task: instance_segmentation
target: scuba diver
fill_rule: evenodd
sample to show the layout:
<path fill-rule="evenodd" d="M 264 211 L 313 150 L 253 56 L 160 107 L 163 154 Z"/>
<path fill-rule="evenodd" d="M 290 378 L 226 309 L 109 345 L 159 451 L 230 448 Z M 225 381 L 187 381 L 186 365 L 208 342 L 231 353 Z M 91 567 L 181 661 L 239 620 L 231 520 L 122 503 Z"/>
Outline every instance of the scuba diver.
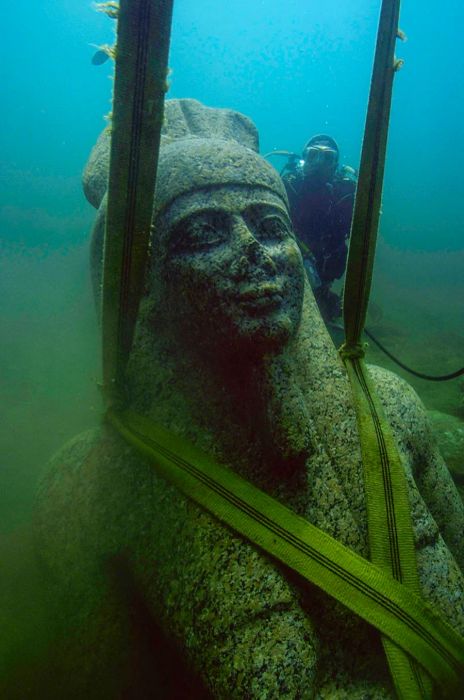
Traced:
<path fill-rule="evenodd" d="M 339 149 L 335 140 L 327 134 L 314 135 L 306 144 L 301 157 L 296 154 L 285 151 L 275 151 L 266 155 L 285 155 L 288 159 L 281 173 L 288 196 L 293 227 L 298 239 L 308 277 L 324 320 L 330 322 L 339 317 L 341 310 L 340 297 L 329 289 L 333 282 L 344 274 L 347 254 L 347 241 L 349 237 L 357 179 L 355 170 L 349 166 L 339 166 Z"/>

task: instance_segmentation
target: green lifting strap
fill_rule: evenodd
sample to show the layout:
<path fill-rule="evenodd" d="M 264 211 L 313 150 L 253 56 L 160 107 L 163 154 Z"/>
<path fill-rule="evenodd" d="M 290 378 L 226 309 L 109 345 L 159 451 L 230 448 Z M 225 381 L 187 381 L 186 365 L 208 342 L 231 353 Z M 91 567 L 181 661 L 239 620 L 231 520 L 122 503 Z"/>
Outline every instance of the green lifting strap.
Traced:
<path fill-rule="evenodd" d="M 343 302 L 343 311 L 347 346 L 351 348 L 359 344 L 365 321 L 371 284 L 380 208 L 386 148 L 395 64 L 394 52 L 398 29 L 400 0 L 383 0 L 382 4 L 368 105 L 365 128 L 351 230 Z"/>
<path fill-rule="evenodd" d="M 359 431 L 364 472 L 364 488 L 366 496 L 370 558 L 371 562 L 403 584 L 418 596 L 422 595 L 418 575 L 409 500 L 404 469 L 389 425 L 370 379 L 367 368 L 362 358 L 351 358 L 345 361 L 353 393 Z M 412 658 L 390 640 L 383 638 L 382 640 L 398 696 L 406 700 L 432 697 L 432 688 L 429 678 L 417 665 Z"/>
<path fill-rule="evenodd" d="M 119 413 L 109 410 L 107 418 L 125 440 L 153 463 L 159 475 L 235 531 L 324 591 L 373 626 L 400 648 L 405 650 L 420 664 L 427 669 L 442 689 L 444 697 L 454 698 L 464 696 L 464 641 L 428 603 L 379 567 L 366 560 L 289 509 L 233 471 L 222 466 L 190 443 L 139 415 L 128 411 Z"/>
<path fill-rule="evenodd" d="M 399 0 L 384 0 L 382 5 L 360 166 L 351 233 L 343 304 L 346 341 L 341 349 L 352 387 L 360 436 L 368 519 L 370 558 L 373 563 L 402 583 L 413 593 L 420 596 L 420 590 L 406 478 L 397 447 L 363 360 L 364 350 L 361 340 L 369 298 L 376 244 L 395 64 L 394 49 L 398 32 Z M 432 671 L 426 664 L 422 669 L 413 657 L 413 651 L 398 644 L 388 636 L 381 637 L 398 697 L 405 700 L 420 700 L 432 697 L 432 684 L 425 670 Z"/>
<path fill-rule="evenodd" d="M 104 253 L 102 308 L 103 348 L 103 388 L 107 403 L 119 405 L 123 400 L 123 381 L 125 368 L 132 343 L 139 302 L 142 293 L 152 219 L 155 179 L 166 89 L 167 67 L 173 0 L 120 0 L 118 16 L 117 45 L 111 133 L 110 167 Z"/>

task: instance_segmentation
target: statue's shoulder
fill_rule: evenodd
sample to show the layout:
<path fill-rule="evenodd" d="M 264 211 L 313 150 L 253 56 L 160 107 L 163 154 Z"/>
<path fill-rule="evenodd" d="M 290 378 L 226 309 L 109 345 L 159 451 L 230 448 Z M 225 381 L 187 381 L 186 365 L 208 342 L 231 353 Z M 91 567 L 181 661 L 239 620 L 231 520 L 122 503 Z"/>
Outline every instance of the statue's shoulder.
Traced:
<path fill-rule="evenodd" d="M 140 467 L 140 459 L 123 439 L 111 427 L 104 425 L 84 432 L 67 442 L 51 459 L 39 484 L 37 499 L 37 512 L 42 514 L 48 522 L 63 518 L 63 526 L 72 512 L 85 523 L 87 513 L 99 512 L 107 506 L 108 496 L 116 487 L 123 492 L 131 472 Z"/>
<path fill-rule="evenodd" d="M 96 455 L 100 452 L 102 441 L 102 432 L 99 427 L 80 434 L 67 442 L 51 458 L 39 483 L 35 504 L 34 523 L 35 534 L 43 560 L 55 559 L 59 561 L 61 554 L 66 548 L 67 537 L 73 537 L 78 521 L 86 523 L 85 511 L 87 510 L 88 493 L 93 484 L 93 479 L 89 478 L 92 463 L 96 465 Z"/>
<path fill-rule="evenodd" d="M 56 470 L 60 464 L 65 463 L 75 464 L 85 458 L 88 453 L 97 445 L 102 438 L 102 431 L 100 427 L 94 427 L 83 432 L 72 438 L 63 445 L 52 457 L 50 461 L 50 469 Z"/>
<path fill-rule="evenodd" d="M 383 402 L 389 399 L 397 399 L 401 397 L 416 408 L 423 408 L 423 404 L 412 386 L 405 380 L 395 373 L 382 367 L 368 363 L 369 374 Z"/>
<path fill-rule="evenodd" d="M 428 449 L 431 438 L 431 429 L 425 406 L 411 385 L 395 373 L 375 365 L 368 365 L 369 373 L 388 420 L 392 427 L 397 439 L 407 451 Z"/>
<path fill-rule="evenodd" d="M 369 366 L 370 375 L 375 385 L 387 418 L 392 428 L 400 452 L 410 466 L 415 484 L 430 514 L 424 516 L 425 512 L 416 498 L 412 498 L 417 540 L 426 543 L 435 558 L 439 557 L 437 549 L 432 549 L 431 544 L 434 540 L 433 531 L 437 526 L 449 549 L 464 573 L 464 550 L 462 534 L 464 519 L 464 510 L 463 503 L 440 451 L 428 412 L 412 387 L 404 380 L 393 373 L 378 367 Z M 431 524 L 431 515 L 436 525 Z"/>
<path fill-rule="evenodd" d="M 44 498 L 49 499 L 52 492 L 56 492 L 80 478 L 80 474 L 93 453 L 97 450 L 102 440 L 102 432 L 100 428 L 92 428 L 76 436 L 63 445 L 51 458 L 39 485 L 38 496 L 40 502 Z"/>
<path fill-rule="evenodd" d="M 111 494 L 113 488 L 121 489 L 119 484 L 114 485 L 119 475 L 128 477 L 123 467 L 131 458 L 128 454 L 131 450 L 115 432 L 103 426 L 87 431 L 68 441 L 51 459 L 39 484 L 36 501 L 35 514 L 36 533 L 43 549 L 56 548 L 58 557 L 60 549 L 68 547 L 67 541 L 74 538 L 77 549 L 79 537 L 85 538 L 107 518 L 111 517 Z"/>

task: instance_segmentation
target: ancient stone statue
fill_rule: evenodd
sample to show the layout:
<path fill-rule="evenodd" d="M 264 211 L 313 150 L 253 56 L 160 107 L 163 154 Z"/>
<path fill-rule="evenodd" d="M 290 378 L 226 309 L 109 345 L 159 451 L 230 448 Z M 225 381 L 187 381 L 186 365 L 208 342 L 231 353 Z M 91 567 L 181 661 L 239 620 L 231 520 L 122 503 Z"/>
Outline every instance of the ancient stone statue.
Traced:
<path fill-rule="evenodd" d="M 127 381 L 130 407 L 193 443 L 361 555 L 368 559 L 366 514 L 360 449 L 352 398 L 345 369 L 322 322 L 305 275 L 288 216 L 285 193 L 277 173 L 257 153 L 257 133 L 251 121 L 233 111 L 209 109 L 192 100 L 168 101 L 159 164 L 150 264 Z M 378 632 L 316 588 L 304 582 L 177 492 L 108 425 L 74 439 L 55 457 L 41 489 L 37 520 L 40 549 L 69 631 L 56 667 L 79 697 L 178 697 L 251 698 L 393 698 L 394 693 Z M 463 506 L 431 437 L 424 409 L 412 389 L 392 373 L 373 367 L 371 372 L 396 438 L 407 476 L 423 594 L 460 634 L 464 634 L 464 577 Z M 98 294 L 109 138 L 104 135 L 94 151 L 84 179 L 87 196 L 99 209 L 93 240 L 93 276 Z M 166 647 L 184 665 L 161 680 Z M 176 684 L 192 672 L 197 681 L 181 694 Z"/>

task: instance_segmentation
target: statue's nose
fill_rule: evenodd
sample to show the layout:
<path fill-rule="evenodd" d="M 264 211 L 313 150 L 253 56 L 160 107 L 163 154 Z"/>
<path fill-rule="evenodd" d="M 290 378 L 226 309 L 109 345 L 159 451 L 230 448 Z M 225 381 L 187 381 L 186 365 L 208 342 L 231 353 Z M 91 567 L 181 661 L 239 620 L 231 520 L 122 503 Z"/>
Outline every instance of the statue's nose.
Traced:
<path fill-rule="evenodd" d="M 234 236 L 241 246 L 248 248 L 254 249 L 260 245 L 258 240 L 254 236 L 252 231 L 247 224 L 243 217 L 239 216 L 235 216 L 233 223 L 233 228 Z"/>
<path fill-rule="evenodd" d="M 272 258 L 269 252 L 263 244 L 259 242 L 243 218 L 239 216 L 235 218 L 233 225 L 233 231 L 235 239 L 238 243 L 239 253 L 236 265 L 237 271 L 243 275 L 248 271 L 250 266 L 260 265 L 267 273 L 276 273 L 276 267 Z"/>

